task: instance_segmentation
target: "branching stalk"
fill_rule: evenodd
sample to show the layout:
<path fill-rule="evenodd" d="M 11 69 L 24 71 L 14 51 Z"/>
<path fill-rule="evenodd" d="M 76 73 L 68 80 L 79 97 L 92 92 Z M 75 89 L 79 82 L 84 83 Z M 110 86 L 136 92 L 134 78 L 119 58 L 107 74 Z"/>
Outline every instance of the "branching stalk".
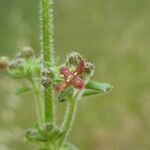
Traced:
<path fill-rule="evenodd" d="M 94 69 L 94 65 L 87 61 L 79 54 L 75 52 L 68 55 L 66 60 L 63 66 L 55 66 L 54 63 L 53 26 L 53 4 L 52 0 L 40 0 L 40 23 L 41 27 L 40 34 L 41 41 L 42 59 L 42 63 L 40 58 L 34 59 L 36 58 L 32 49 L 33 48 L 27 47 L 23 48 L 20 52 L 16 54 L 15 58 L 11 61 L 6 57 L 0 57 L 0 69 L 7 70 L 10 76 L 15 79 L 27 79 L 32 84 L 35 97 L 35 101 L 37 118 L 38 125 L 37 125 L 32 129 L 27 130 L 26 134 L 26 138 L 32 142 L 36 142 L 40 146 L 40 150 L 57 150 L 64 149 L 68 147 L 67 149 L 71 149 L 72 145 L 66 142 L 65 141 L 70 131 L 75 117 L 76 111 L 77 103 L 81 98 L 83 96 L 88 96 L 100 93 L 106 93 L 112 89 L 112 85 L 109 84 L 90 81 L 91 76 L 93 75 Z M 61 127 L 59 128 L 55 125 L 54 108 L 54 98 L 61 102 L 63 102 L 71 97 L 72 98 L 68 101 L 67 110 Z M 23 89 L 16 93 L 20 94 L 29 90 Z"/>

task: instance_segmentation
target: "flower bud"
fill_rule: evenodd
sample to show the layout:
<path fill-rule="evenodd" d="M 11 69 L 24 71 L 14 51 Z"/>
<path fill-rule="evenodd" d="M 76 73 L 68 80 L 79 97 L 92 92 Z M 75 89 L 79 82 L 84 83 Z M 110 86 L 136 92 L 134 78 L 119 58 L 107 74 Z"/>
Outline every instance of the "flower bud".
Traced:
<path fill-rule="evenodd" d="M 85 73 L 90 74 L 94 71 L 95 67 L 92 63 L 88 62 L 86 62 L 85 65 Z"/>
<path fill-rule="evenodd" d="M 34 130 L 29 128 L 29 130 L 28 128 L 25 132 L 25 136 L 26 134 L 27 136 L 32 134 L 36 132 Z"/>
<path fill-rule="evenodd" d="M 42 76 L 49 77 L 49 78 L 53 78 L 54 77 L 54 73 L 52 69 L 50 68 L 46 68 L 48 69 L 45 68 L 43 69 L 42 70 Z"/>
<path fill-rule="evenodd" d="M 79 53 L 75 52 L 72 53 L 67 56 L 67 64 L 74 65 L 78 65 L 82 59 L 82 57 Z"/>
<path fill-rule="evenodd" d="M 81 60 L 76 69 L 76 71 L 78 75 L 82 74 L 85 70 L 85 60 Z"/>
<path fill-rule="evenodd" d="M 0 57 L 0 69 L 3 69 L 7 68 L 9 62 L 9 58 L 4 56 L 2 57 Z"/>
<path fill-rule="evenodd" d="M 34 53 L 32 48 L 30 47 L 23 47 L 23 49 L 15 56 L 18 58 L 30 58 L 34 56 Z"/>
<path fill-rule="evenodd" d="M 8 65 L 9 69 L 23 69 L 24 63 L 23 59 L 19 58 L 18 59 L 11 61 Z"/>
<path fill-rule="evenodd" d="M 50 87 L 51 83 L 52 83 L 50 79 L 45 77 L 42 77 L 41 82 L 42 85 L 46 88 Z"/>
<path fill-rule="evenodd" d="M 32 142 L 39 141 L 37 142 L 42 141 L 43 141 L 43 138 L 40 136 L 39 135 L 37 131 L 38 130 L 32 129 L 28 129 L 25 131 L 25 135 L 26 139 Z"/>
<path fill-rule="evenodd" d="M 46 123 L 45 126 L 46 131 L 50 132 L 54 129 L 54 125 L 51 123 Z"/>

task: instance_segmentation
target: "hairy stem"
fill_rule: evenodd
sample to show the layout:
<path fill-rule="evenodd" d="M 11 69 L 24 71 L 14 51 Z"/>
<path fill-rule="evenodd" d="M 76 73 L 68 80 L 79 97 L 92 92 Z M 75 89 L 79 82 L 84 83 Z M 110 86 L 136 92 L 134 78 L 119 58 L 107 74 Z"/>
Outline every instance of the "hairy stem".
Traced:
<path fill-rule="evenodd" d="M 42 100 L 40 92 L 40 90 L 33 82 L 33 87 L 35 98 L 35 102 L 37 117 L 38 123 L 41 127 L 44 121 L 44 113 Z"/>
<path fill-rule="evenodd" d="M 62 131 L 66 132 L 65 133 L 64 136 L 60 139 L 58 143 L 59 147 L 61 147 L 70 131 L 75 117 L 77 104 L 77 100 L 73 98 L 68 102 L 68 107 L 65 118 L 64 117 L 64 121 L 62 127 Z"/>
<path fill-rule="evenodd" d="M 53 104 L 54 106 L 53 101 L 53 96 L 54 98 L 53 92 L 51 88 L 47 88 L 49 89 L 45 89 L 44 92 L 44 96 L 45 102 L 44 100 L 45 104 L 44 106 L 45 116 L 45 122 L 51 122 L 51 124 L 54 120 L 54 115 L 53 108 L 54 108 Z"/>
<path fill-rule="evenodd" d="M 40 13 L 41 31 L 41 47 L 43 54 L 43 65 L 45 68 L 52 67 L 53 67 L 54 63 L 54 56 L 53 39 L 53 13 L 52 4 L 52 0 L 40 0 L 41 4 L 40 6 L 41 8 Z M 53 97 L 54 99 L 53 93 L 53 89 L 51 88 L 45 88 L 44 91 L 44 102 L 45 118 L 45 122 L 53 122 L 54 117 L 53 108 Z"/>
<path fill-rule="evenodd" d="M 54 29 L 53 20 L 53 9 L 52 4 L 53 6 L 52 0 L 39 0 L 41 1 L 40 8 L 41 6 L 40 14 L 41 30 L 41 47 L 43 51 L 43 61 L 44 67 L 48 67 L 53 66 L 54 62 L 54 53 L 53 36 L 53 27 Z"/>
<path fill-rule="evenodd" d="M 71 129 L 73 122 L 74 118 L 75 118 L 77 103 L 78 99 L 79 101 L 80 99 L 81 98 L 84 91 L 84 89 L 80 91 L 75 90 L 77 91 L 74 91 L 74 93 L 71 100 L 68 102 L 68 110 L 67 110 L 65 118 L 63 123 L 62 130 L 63 131 L 65 132 L 64 136 L 59 140 L 58 145 L 60 147 L 61 147 L 65 140 L 67 136 Z M 86 76 L 85 81 L 86 84 L 90 79 L 93 74 L 93 71 L 90 75 Z"/>

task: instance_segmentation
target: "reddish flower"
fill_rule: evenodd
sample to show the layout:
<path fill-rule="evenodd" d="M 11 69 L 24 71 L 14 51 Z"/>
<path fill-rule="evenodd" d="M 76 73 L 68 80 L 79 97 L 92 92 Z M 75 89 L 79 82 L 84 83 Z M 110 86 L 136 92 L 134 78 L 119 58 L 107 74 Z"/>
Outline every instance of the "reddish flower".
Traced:
<path fill-rule="evenodd" d="M 61 67 L 60 69 L 60 73 L 63 77 L 64 79 L 65 80 L 60 83 L 61 84 L 56 85 L 55 89 L 58 93 L 59 92 L 68 87 L 68 86 L 72 86 L 77 89 L 82 89 L 86 86 L 85 85 L 84 81 L 80 78 L 84 72 L 85 68 L 85 61 L 83 60 L 81 61 L 80 62 L 76 68 L 76 70 L 75 71 L 71 71 L 66 67 Z"/>

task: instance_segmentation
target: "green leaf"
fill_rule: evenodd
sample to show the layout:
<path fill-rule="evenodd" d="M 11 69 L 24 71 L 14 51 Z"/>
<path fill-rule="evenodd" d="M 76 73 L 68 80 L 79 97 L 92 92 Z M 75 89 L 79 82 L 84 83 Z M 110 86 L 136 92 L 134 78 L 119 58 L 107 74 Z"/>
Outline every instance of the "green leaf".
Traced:
<path fill-rule="evenodd" d="M 85 89 L 83 93 L 83 96 L 88 96 L 100 94 L 101 93 L 97 90 L 87 89 Z"/>
<path fill-rule="evenodd" d="M 34 72 L 34 75 L 38 75 L 39 73 L 39 60 L 37 60 L 33 59 L 35 60 L 30 60 L 26 61 L 25 65 L 24 66 L 24 75 L 27 79 L 31 79 Z"/>
<path fill-rule="evenodd" d="M 69 89 L 64 90 L 60 93 L 58 94 L 57 98 L 59 102 L 63 102 L 67 100 L 69 95 L 72 93 L 72 88 L 67 88 Z"/>
<path fill-rule="evenodd" d="M 93 81 L 89 81 L 86 85 L 86 88 L 83 93 L 83 96 L 89 96 L 99 94 L 104 94 L 110 92 L 113 87 L 111 84 L 105 83 L 101 83 Z"/>
<path fill-rule="evenodd" d="M 9 72 L 9 76 L 14 79 L 21 79 L 25 78 L 24 73 L 22 70 L 15 69 L 10 71 Z"/>
<path fill-rule="evenodd" d="M 15 95 L 18 95 L 31 91 L 31 88 L 20 88 L 15 91 Z"/>
<path fill-rule="evenodd" d="M 60 132 L 57 137 L 57 140 L 61 138 L 66 134 L 67 130 L 63 130 L 65 131 L 60 131 Z"/>
<path fill-rule="evenodd" d="M 60 150 L 78 150 L 78 148 L 76 148 L 73 144 L 69 143 L 65 143 L 61 148 Z"/>

